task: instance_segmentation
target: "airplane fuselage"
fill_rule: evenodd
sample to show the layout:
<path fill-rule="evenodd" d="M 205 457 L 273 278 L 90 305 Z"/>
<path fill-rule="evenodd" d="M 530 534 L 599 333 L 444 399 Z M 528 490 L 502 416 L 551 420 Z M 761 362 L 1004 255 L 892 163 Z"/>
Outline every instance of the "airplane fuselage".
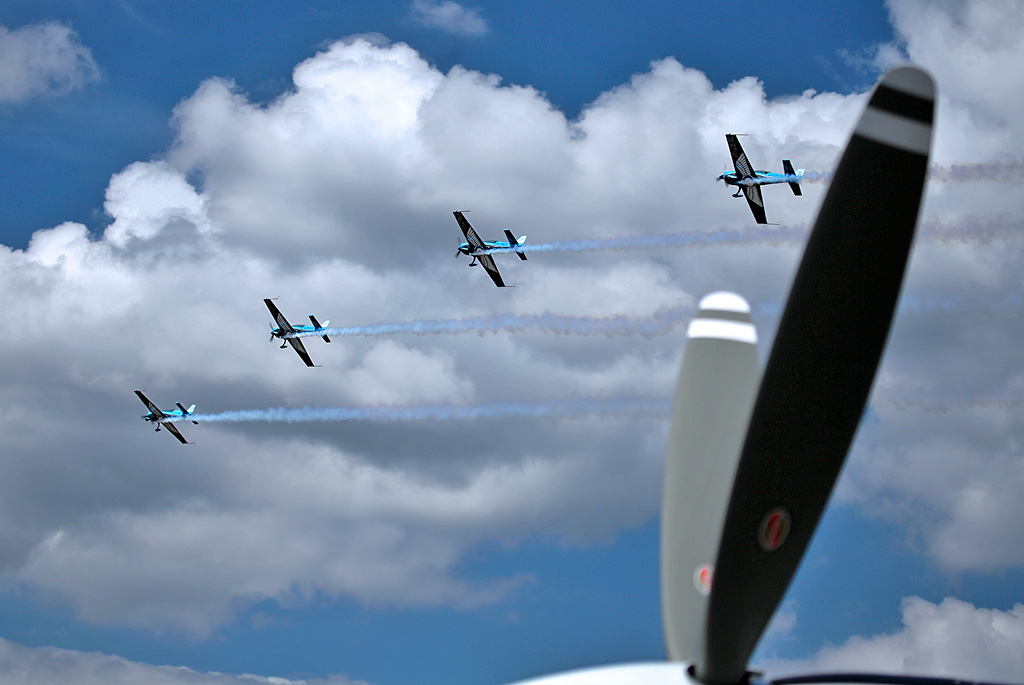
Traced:
<path fill-rule="evenodd" d="M 727 172 L 721 175 L 719 179 L 724 181 L 727 185 L 742 186 L 765 185 L 799 181 L 803 174 L 795 174 L 791 175 L 765 171 L 761 170 L 755 170 L 755 176 L 742 176 L 735 172 Z"/>
<path fill-rule="evenodd" d="M 485 241 L 484 243 L 485 247 L 481 249 L 473 246 L 469 243 L 461 243 L 458 249 L 460 253 L 472 256 L 484 253 L 486 250 L 497 249 L 509 249 L 513 247 L 508 241 Z"/>
<path fill-rule="evenodd" d="M 148 422 L 152 422 L 156 423 L 156 431 L 160 431 L 161 427 L 165 424 L 171 424 L 175 422 L 189 420 L 189 415 L 193 412 L 178 410 L 173 410 L 165 412 L 161 410 L 158 415 L 153 412 L 149 412 L 141 417 Z"/>
<path fill-rule="evenodd" d="M 295 337 L 296 333 L 319 334 L 319 331 L 324 330 L 326 327 L 316 327 L 309 325 L 298 325 L 292 325 L 290 331 L 280 327 L 276 327 L 272 329 L 272 336 L 282 339 L 285 339 L 289 337 Z"/>
<path fill-rule="evenodd" d="M 469 266 L 476 266 L 478 257 L 487 255 L 489 250 L 514 250 L 519 253 L 520 259 L 525 259 L 525 254 L 520 250 L 516 250 L 525 242 L 526 236 L 522 236 L 516 244 L 509 241 L 484 241 L 484 247 L 476 247 L 467 242 L 461 243 L 458 249 L 460 254 L 465 254 L 473 258 Z"/>
<path fill-rule="evenodd" d="M 186 420 L 191 413 L 192 412 L 184 412 L 180 410 L 170 410 L 159 414 L 151 412 L 141 416 L 144 420 L 152 422 L 165 423 Z"/>

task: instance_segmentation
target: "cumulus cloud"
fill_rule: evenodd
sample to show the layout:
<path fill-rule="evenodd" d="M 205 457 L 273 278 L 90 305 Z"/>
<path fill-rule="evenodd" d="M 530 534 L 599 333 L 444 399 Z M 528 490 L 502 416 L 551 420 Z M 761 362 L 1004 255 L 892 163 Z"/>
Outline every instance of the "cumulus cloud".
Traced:
<path fill-rule="evenodd" d="M 1008 132 L 1015 128 L 1007 115 L 1024 104 L 1024 75 L 1009 66 L 1024 62 L 1024 47 L 1021 43 L 1021 23 L 1024 19 L 1024 6 L 1013 0 L 963 4 L 943 1 L 938 7 L 921 0 L 898 0 L 890 4 L 890 12 L 893 23 L 902 38 L 906 52 L 911 60 L 927 65 L 941 75 L 940 86 L 949 100 L 970 104 L 977 115 L 989 114 L 998 120 L 991 123 Z"/>
<path fill-rule="evenodd" d="M 132 164 L 112 178 L 106 192 L 105 212 L 116 219 L 105 229 L 104 239 L 115 247 L 124 248 L 132 236 L 143 239 L 153 239 L 162 229 L 177 230 L 187 227 L 201 233 L 211 232 L 212 227 L 206 213 L 203 199 L 182 175 L 161 162 L 145 163 L 140 162 Z"/>
<path fill-rule="evenodd" d="M 939 605 L 917 597 L 908 597 L 901 602 L 902 627 L 894 632 L 872 636 L 855 636 L 840 645 L 826 646 L 807 661 L 763 664 L 773 677 L 782 673 L 867 672 L 980 679 L 999 682 L 1014 682 L 1024 670 L 1024 604 L 1017 604 L 1007 611 L 981 608 L 953 598 L 946 598 Z"/>
<path fill-rule="evenodd" d="M 478 8 L 471 9 L 451 0 L 414 0 L 412 4 L 411 13 L 413 20 L 426 26 L 439 29 L 445 32 L 456 35 L 475 36 L 484 36 L 489 29 Z"/>
<path fill-rule="evenodd" d="M 69 26 L 54 22 L 49 22 L 22 27 L 14 30 L 0 26 L 0 103 L 17 103 L 45 95 L 58 95 L 79 89 L 91 81 L 99 80 L 100 72 L 89 49 L 79 42 L 77 33 Z"/>
<path fill-rule="evenodd" d="M 278 677 L 269 678 L 249 674 L 239 675 L 198 672 L 184 667 L 154 666 L 130 661 L 119 657 L 96 653 L 88 653 L 49 647 L 28 648 L 0 638 L 0 669 L 7 685 L 59 685 L 71 682 L 82 685 L 331 685 L 369 685 L 363 681 L 355 681 L 343 675 L 334 675 L 324 679 L 303 680 L 297 681 Z"/>
<path fill-rule="evenodd" d="M 0 430 L 5 436 L 5 477 L 0 483 L 0 561 L 5 578 L 72 606 L 83 620 L 109 625 L 158 626 L 204 636 L 251 604 L 268 600 L 294 605 L 321 594 L 376 604 L 473 606 L 502 600 L 523 578 L 464 579 L 457 572 L 464 551 L 494 538 L 510 545 L 538 535 L 574 545 L 608 538 L 657 514 L 665 425 L 641 419 L 285 425 L 183 425 L 193 449 L 146 429 L 132 388 L 143 388 L 158 405 L 198 403 L 202 411 L 385 403 L 529 401 L 671 392 L 682 348 L 680 331 L 649 338 L 553 336 L 540 331 L 306 341 L 317 370 L 267 341 L 269 318 L 261 299 L 269 296 L 296 323 L 311 312 L 338 325 L 501 313 L 645 316 L 728 285 L 770 311 L 784 296 L 799 251 L 791 242 L 643 251 L 495 257 L 510 288 L 496 290 L 481 272 L 451 257 L 462 237 L 450 212 L 464 208 L 483 238 L 499 238 L 504 227 L 539 241 L 712 230 L 750 221 L 748 209 L 713 182 L 727 156 L 723 132 L 745 129 L 747 153 L 761 167 L 787 156 L 806 169 L 830 170 L 865 99 L 863 94 L 808 93 L 772 101 L 753 77 L 716 90 L 704 75 L 668 57 L 601 96 L 570 121 L 535 90 L 459 67 L 442 74 L 408 46 L 353 36 L 297 65 L 292 89 L 270 103 L 255 104 L 230 81 L 209 79 L 174 110 L 175 142 L 162 159 L 131 164 L 111 179 L 104 206 L 110 221 L 102 233 L 73 222 L 38 231 L 25 250 L 0 248 L 0 293 L 8 318 L 34 324 L 0 340 Z M 945 526 L 1006 531 L 1016 513 L 1019 417 L 982 411 L 939 417 L 892 407 L 878 407 L 879 426 L 868 426 L 852 462 L 844 497 L 890 504 L 891 514 L 938 536 L 933 510 L 945 507 Z M 1015 392 L 1021 387 L 1018 319 L 991 314 L 984 328 L 959 308 L 923 307 L 898 318 L 880 386 L 900 392 Z M 906 290 L 924 303 L 952 293 L 1019 295 L 1022 255 L 1017 243 L 971 241 L 919 245 Z M 991 161 L 1003 150 L 982 145 L 997 114 L 1005 140 L 1021 134 L 1008 98 L 974 101 L 953 91 L 940 105 L 936 162 Z M 930 185 L 924 214 L 949 218 L 1020 210 L 1004 183 Z M 807 184 L 804 197 L 765 190 L 770 219 L 794 226 L 811 221 L 824 186 Z M 978 535 L 958 568 L 1020 567 L 1024 560 L 997 550 L 999 535 Z M 907 24 L 908 50 L 919 39 Z M 949 74 L 937 65 L 940 89 Z M 773 315 L 758 315 L 770 332 Z"/>
<path fill-rule="evenodd" d="M 907 282 L 909 293 L 927 293 L 932 302 L 952 304 L 953 321 L 910 307 L 898 320 L 877 387 L 873 412 L 837 494 L 863 504 L 866 512 L 906 525 L 912 539 L 946 572 L 995 571 L 1024 567 L 1024 533 L 1013 522 L 1024 516 L 1018 494 L 1024 483 L 1024 456 L 1019 445 L 1024 425 L 1014 404 L 1024 384 L 1021 353 L 1006 342 L 1020 335 L 1018 308 L 1003 297 L 1020 298 L 1018 270 L 1022 265 L 1019 241 L 1012 238 L 983 244 L 918 243 Z M 1021 62 L 1024 29 L 1011 19 L 1022 11 L 1019 3 L 995 3 L 982 7 L 900 0 L 889 4 L 905 53 L 933 71 L 941 93 L 934 158 L 941 164 L 987 159 L 1005 159 L 1024 144 L 1024 132 L 1017 115 L 1021 88 L 1013 84 L 1020 74 L 1006 74 L 1005 63 Z M 989 216 L 992 208 L 1004 206 L 1017 218 L 1021 210 L 1005 204 L 1007 185 L 983 184 L 973 193 L 965 186 L 930 185 L 924 207 L 926 216 L 977 223 L 972 218 Z M 965 295 L 979 306 L 966 305 Z"/>

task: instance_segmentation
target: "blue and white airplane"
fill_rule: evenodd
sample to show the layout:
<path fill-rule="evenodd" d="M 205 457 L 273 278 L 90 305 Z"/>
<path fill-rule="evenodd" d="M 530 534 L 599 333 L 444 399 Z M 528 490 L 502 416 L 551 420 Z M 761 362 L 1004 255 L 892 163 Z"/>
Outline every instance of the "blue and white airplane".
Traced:
<path fill-rule="evenodd" d="M 315 333 L 324 330 L 330 321 L 326 321 L 321 325 L 313 315 L 308 315 L 312 325 L 291 325 L 270 298 L 263 299 L 278 326 L 271 325 L 271 339 L 278 338 L 283 340 L 280 348 L 284 349 L 289 343 L 308 367 L 314 367 L 313 363 L 300 339 L 293 335 L 298 332 Z M 332 342 L 327 335 L 320 333 L 321 337 L 328 343 Z"/>
<path fill-rule="evenodd" d="M 520 246 L 526 241 L 527 236 L 522 236 L 517 240 L 509 229 L 504 229 L 507 241 L 482 241 L 461 211 L 453 211 L 454 215 L 468 242 L 462 243 L 456 255 L 465 254 L 473 258 L 469 266 L 475 266 L 478 261 L 482 265 L 497 287 L 506 287 L 495 264 L 493 257 L 485 252 L 492 249 L 503 249 L 514 250 L 521 260 L 527 260 L 527 256 L 521 251 L 515 250 Z"/>
<path fill-rule="evenodd" d="M 187 420 L 193 414 L 196 404 L 186 409 L 182 404 L 176 402 L 177 410 L 165 411 L 161 410 L 139 390 L 133 391 L 147 407 L 150 411 L 141 417 L 147 421 L 157 423 L 157 433 L 163 427 L 183 444 L 190 444 L 173 424 L 173 422 Z M 193 424 L 198 425 L 198 421 L 192 421 Z"/>
<path fill-rule="evenodd" d="M 772 184 L 788 183 L 795 195 L 801 196 L 802 192 L 799 184 L 805 169 L 794 170 L 790 160 L 783 159 L 784 174 L 780 174 L 761 170 L 754 170 L 738 140 L 737 134 L 725 134 L 736 172 L 726 172 L 717 178 L 729 185 L 737 186 L 738 190 L 732 197 L 745 196 L 757 223 L 762 225 L 767 223 L 760 186 Z"/>

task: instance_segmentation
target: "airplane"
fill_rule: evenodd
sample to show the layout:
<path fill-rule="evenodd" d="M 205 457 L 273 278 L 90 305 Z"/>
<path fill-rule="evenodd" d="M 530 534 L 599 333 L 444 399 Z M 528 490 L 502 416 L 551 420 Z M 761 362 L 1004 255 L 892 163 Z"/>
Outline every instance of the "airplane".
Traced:
<path fill-rule="evenodd" d="M 300 325 L 292 326 L 278 309 L 271 299 L 264 297 L 264 301 L 278 325 L 271 324 L 271 341 L 276 337 L 283 340 L 280 348 L 284 349 L 289 343 L 308 367 L 314 367 L 313 363 L 300 339 L 292 336 L 294 333 L 301 332 L 316 333 L 325 329 L 330 322 L 326 321 L 321 325 L 313 315 L 308 315 L 312 325 Z M 328 343 L 332 342 L 327 335 L 321 334 L 322 338 Z"/>
<path fill-rule="evenodd" d="M 456 257 L 460 254 L 469 255 L 473 258 L 469 266 L 475 266 L 478 262 L 482 265 L 497 287 L 505 287 L 499 272 L 491 255 L 483 252 L 492 249 L 504 249 L 515 250 L 521 260 L 527 260 L 526 254 L 516 249 L 526 241 L 527 236 L 522 236 L 517 240 L 509 229 L 504 229 L 507 241 L 482 241 L 478 235 L 465 217 L 463 211 L 454 211 L 453 213 L 468 242 L 460 244 Z"/>
<path fill-rule="evenodd" d="M 767 224 L 760 185 L 788 183 L 795 195 L 801 196 L 802 192 L 799 184 L 805 169 L 794 170 L 790 160 L 783 159 L 784 174 L 780 174 L 761 170 L 754 170 L 738 140 L 738 134 L 725 134 L 734 166 L 736 172 L 727 172 L 716 178 L 729 185 L 738 186 L 737 190 L 733 197 L 745 196 L 755 219 L 758 224 Z"/>
<path fill-rule="evenodd" d="M 931 145 L 936 92 L 933 80 L 925 71 L 910 66 L 891 69 L 878 83 L 847 145 L 809 237 L 763 373 L 759 372 L 756 332 L 747 302 L 737 294 L 718 292 L 705 297 L 689 328 L 670 421 L 661 522 L 661 606 L 668 661 L 597 667 L 520 681 L 519 685 L 803 685 L 826 683 L 890 683 L 902 685 L 953 685 L 955 679 L 857 673 L 819 674 L 768 679 L 748 669 L 748 660 L 786 590 L 810 542 L 861 421 L 893 319 L 920 210 Z"/>
<path fill-rule="evenodd" d="M 173 424 L 172 422 L 185 420 L 193 414 L 196 405 L 192 405 L 187 409 L 181 404 L 176 402 L 177 410 L 165 411 L 161 410 L 139 390 L 133 391 L 147 407 L 150 412 L 140 417 L 147 421 L 154 422 L 158 425 L 155 430 L 159 432 L 163 426 L 182 444 L 190 444 Z M 198 425 L 198 422 L 193 420 L 193 424 Z"/>

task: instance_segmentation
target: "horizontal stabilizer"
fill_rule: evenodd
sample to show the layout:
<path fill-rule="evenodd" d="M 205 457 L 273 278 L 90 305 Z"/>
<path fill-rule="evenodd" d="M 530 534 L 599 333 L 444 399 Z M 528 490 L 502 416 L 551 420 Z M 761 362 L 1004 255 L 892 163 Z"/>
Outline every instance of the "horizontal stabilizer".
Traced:
<path fill-rule="evenodd" d="M 784 171 L 787 176 L 793 177 L 798 175 L 794 170 L 790 160 L 784 158 L 783 163 Z M 796 196 L 801 196 L 802 192 L 798 181 L 789 181 L 788 184 Z M 802 176 L 802 169 L 799 175 Z"/>
<path fill-rule="evenodd" d="M 510 230 L 506 229 L 504 231 L 510 247 L 514 249 L 520 246 L 524 242 L 527 236 L 523 236 L 520 240 L 517 240 Z M 522 260 L 527 260 L 527 256 L 521 251 L 517 251 L 516 253 L 520 258 Z"/>
<path fill-rule="evenodd" d="M 315 329 L 318 330 L 323 329 L 326 325 L 330 323 L 328 319 L 323 326 L 318 322 L 314 315 L 309 315 L 309 318 Z M 321 336 L 326 342 L 330 343 L 331 341 L 327 335 L 323 335 Z"/>

